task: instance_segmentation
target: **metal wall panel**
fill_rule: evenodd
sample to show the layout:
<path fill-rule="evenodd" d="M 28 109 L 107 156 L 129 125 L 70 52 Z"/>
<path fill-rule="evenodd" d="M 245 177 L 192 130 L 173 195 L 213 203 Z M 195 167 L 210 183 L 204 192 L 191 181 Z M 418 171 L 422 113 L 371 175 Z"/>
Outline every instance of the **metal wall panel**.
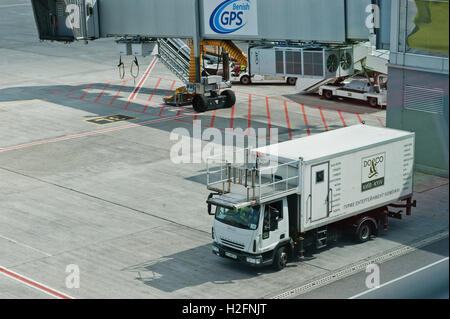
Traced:
<path fill-rule="evenodd" d="M 101 37 L 116 35 L 137 35 L 157 37 L 172 37 L 183 38 L 192 37 L 196 31 L 195 22 L 195 0 L 99 0 L 100 28 Z"/>
<path fill-rule="evenodd" d="M 372 0 L 346 0 L 346 16 L 347 38 L 355 40 L 362 39 L 369 39 L 369 29 L 366 25 L 366 21 L 370 13 L 366 13 L 366 8 L 371 4 Z"/>

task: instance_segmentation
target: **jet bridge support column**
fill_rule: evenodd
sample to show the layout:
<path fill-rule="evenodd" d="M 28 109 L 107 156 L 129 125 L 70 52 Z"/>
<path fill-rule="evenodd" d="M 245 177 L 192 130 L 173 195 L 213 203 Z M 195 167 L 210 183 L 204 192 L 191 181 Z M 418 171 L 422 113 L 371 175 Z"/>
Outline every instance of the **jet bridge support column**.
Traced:
<path fill-rule="evenodd" d="M 196 0 L 195 3 L 194 15 L 195 15 L 194 23 L 195 27 L 193 39 L 193 47 L 195 63 L 196 75 L 196 81 L 198 84 L 201 80 L 201 62 L 200 41 L 201 43 L 200 34 L 201 30 L 200 29 L 200 15 L 199 0 Z"/>

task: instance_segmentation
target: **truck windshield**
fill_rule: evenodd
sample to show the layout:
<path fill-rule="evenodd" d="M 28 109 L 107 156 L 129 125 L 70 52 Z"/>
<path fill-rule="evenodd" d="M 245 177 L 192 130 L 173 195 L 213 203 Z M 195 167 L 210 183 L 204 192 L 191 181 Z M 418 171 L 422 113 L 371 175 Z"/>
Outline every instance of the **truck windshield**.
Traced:
<path fill-rule="evenodd" d="M 246 229 L 254 230 L 258 228 L 260 210 L 260 206 L 256 206 L 252 207 L 251 206 L 239 209 L 230 209 L 217 206 L 215 218 L 219 221 L 229 225 L 241 228 Z"/>

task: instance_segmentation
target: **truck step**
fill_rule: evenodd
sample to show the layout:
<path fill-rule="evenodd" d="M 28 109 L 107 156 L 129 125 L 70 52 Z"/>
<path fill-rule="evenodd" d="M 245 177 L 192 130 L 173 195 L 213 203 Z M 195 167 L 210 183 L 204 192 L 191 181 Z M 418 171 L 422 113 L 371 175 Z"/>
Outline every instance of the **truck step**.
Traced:
<path fill-rule="evenodd" d="M 323 229 L 317 230 L 316 235 L 316 249 L 320 249 L 326 247 L 327 245 L 328 240 L 327 235 L 327 229 L 325 228 Z"/>

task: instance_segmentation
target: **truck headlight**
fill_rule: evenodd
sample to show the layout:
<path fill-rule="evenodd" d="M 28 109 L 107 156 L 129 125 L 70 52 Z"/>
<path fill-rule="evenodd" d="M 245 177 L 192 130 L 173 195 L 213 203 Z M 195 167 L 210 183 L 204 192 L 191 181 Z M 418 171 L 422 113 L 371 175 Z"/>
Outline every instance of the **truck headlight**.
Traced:
<path fill-rule="evenodd" d="M 248 263 L 255 264 L 259 264 L 262 262 L 260 261 L 262 260 L 258 259 L 247 257 L 246 260 Z"/>

